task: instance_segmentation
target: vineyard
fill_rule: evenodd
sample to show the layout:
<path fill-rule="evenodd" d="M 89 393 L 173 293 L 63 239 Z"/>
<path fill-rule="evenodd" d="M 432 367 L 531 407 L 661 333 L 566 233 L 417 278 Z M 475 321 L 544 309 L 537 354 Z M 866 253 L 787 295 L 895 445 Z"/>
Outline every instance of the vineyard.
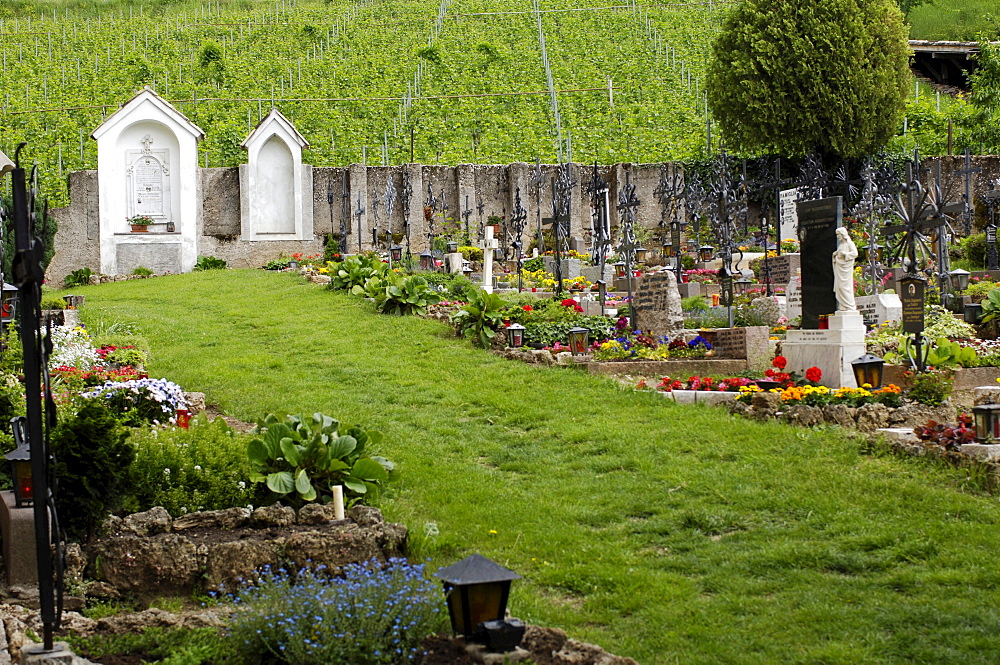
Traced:
<path fill-rule="evenodd" d="M 39 13 L 0 16 L 0 149 L 11 154 L 19 141 L 28 141 L 53 204 L 65 203 L 65 188 L 53 186 L 69 171 L 96 168 L 96 145 L 88 136 L 103 118 L 147 85 L 166 98 L 207 133 L 199 153 L 202 166 L 233 166 L 244 160 L 240 143 L 273 104 L 288 116 L 312 145 L 305 161 L 316 165 L 535 161 L 653 162 L 690 156 L 704 150 L 707 130 L 703 86 L 705 58 L 729 2 L 690 0 L 647 6 L 599 0 L 289 0 L 278 2 L 237 1 L 211 3 L 116 6 L 104 15 L 62 8 Z"/>

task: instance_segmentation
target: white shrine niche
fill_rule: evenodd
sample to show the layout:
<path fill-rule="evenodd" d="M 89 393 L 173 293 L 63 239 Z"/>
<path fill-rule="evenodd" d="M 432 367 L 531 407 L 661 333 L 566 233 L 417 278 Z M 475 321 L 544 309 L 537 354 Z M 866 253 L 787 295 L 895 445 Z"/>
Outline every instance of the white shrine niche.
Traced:
<path fill-rule="evenodd" d="M 137 267 L 143 266 L 158 272 L 185 272 L 194 269 L 198 251 L 200 197 L 198 185 L 198 142 L 205 134 L 175 108 L 147 87 L 106 119 L 92 134 L 98 145 L 98 204 L 100 223 L 101 272 L 107 274 L 128 274 Z M 153 222 L 146 233 L 132 233 L 129 220 L 137 216 L 147 217 Z"/>
<path fill-rule="evenodd" d="M 273 108 L 241 145 L 248 151 L 248 163 L 240 166 L 241 218 L 241 238 L 248 241 L 313 240 L 312 209 L 312 167 L 302 163 L 302 150 L 309 145 L 286 117 Z"/>

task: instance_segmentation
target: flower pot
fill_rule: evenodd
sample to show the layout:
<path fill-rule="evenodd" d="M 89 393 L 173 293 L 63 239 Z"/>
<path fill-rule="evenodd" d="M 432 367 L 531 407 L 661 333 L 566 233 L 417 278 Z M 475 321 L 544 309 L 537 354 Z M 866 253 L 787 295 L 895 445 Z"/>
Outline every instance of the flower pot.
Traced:
<path fill-rule="evenodd" d="M 131 224 L 131 233 L 148 233 L 148 225 L 144 224 Z"/>

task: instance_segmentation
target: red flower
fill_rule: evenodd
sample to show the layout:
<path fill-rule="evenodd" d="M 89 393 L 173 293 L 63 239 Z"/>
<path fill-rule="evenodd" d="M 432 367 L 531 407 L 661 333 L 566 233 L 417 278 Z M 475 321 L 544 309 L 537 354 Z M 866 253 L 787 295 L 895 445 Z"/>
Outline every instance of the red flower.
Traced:
<path fill-rule="evenodd" d="M 521 307 L 523 308 L 522 309 L 527 312 L 533 311 L 533 308 L 529 305 L 525 305 Z"/>
<path fill-rule="evenodd" d="M 772 360 L 772 365 L 776 368 L 784 370 L 787 365 L 787 359 L 783 356 L 778 355 Z"/>
<path fill-rule="evenodd" d="M 575 304 L 574 307 L 575 311 L 578 312 L 584 312 L 584 308 L 580 305 L 579 304 Z"/>
<path fill-rule="evenodd" d="M 577 304 L 575 300 L 571 298 L 568 298 L 561 301 L 561 305 L 567 307 L 571 307 L 576 305 Z"/>
<path fill-rule="evenodd" d="M 814 366 L 807 369 L 805 373 L 806 379 L 811 382 L 818 383 L 822 378 L 822 372 L 819 368 Z"/>

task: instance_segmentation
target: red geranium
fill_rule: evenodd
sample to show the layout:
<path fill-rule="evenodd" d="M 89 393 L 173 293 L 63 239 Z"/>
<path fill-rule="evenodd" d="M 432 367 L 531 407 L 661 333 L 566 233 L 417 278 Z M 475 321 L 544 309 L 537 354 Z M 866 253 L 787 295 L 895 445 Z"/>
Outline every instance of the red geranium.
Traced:
<path fill-rule="evenodd" d="M 561 305 L 567 307 L 572 307 L 577 305 L 577 303 L 574 299 L 570 298 L 568 298 L 561 301 Z"/>
<path fill-rule="evenodd" d="M 787 364 L 787 360 L 784 356 L 778 355 L 773 359 L 772 364 L 775 368 L 782 370 L 786 368 Z"/>
<path fill-rule="evenodd" d="M 814 366 L 807 369 L 805 373 L 805 376 L 807 380 L 813 383 L 818 383 L 822 378 L 822 372 L 819 368 Z"/>
<path fill-rule="evenodd" d="M 522 309 L 527 312 L 533 311 L 533 310 L 532 306 L 528 305 L 524 305 L 523 304 Z"/>

